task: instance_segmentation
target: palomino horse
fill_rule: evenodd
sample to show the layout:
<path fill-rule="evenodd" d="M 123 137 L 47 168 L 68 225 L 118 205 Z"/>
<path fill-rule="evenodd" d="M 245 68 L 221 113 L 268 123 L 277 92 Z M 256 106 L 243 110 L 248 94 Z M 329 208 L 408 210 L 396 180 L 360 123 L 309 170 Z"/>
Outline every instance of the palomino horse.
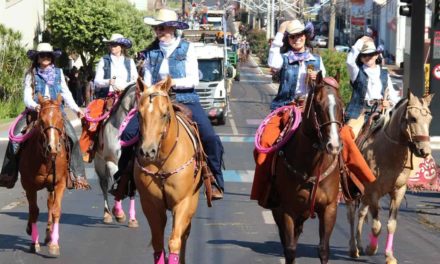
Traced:
<path fill-rule="evenodd" d="M 164 235 L 167 219 L 166 211 L 171 209 L 173 217 L 172 231 L 169 241 L 169 253 L 168 264 L 178 264 L 180 259 L 180 263 L 185 263 L 185 255 L 186 241 L 189 236 L 191 227 L 191 220 L 196 211 L 199 198 L 199 191 L 201 184 L 201 171 L 196 158 L 196 152 L 191 137 L 174 112 L 171 100 L 168 94 L 171 84 L 171 78 L 164 80 L 148 88 L 139 79 L 138 84 L 143 93 L 140 99 L 139 106 L 141 137 L 136 154 L 134 169 L 134 176 L 136 185 L 139 192 L 143 211 L 149 223 L 152 236 L 152 244 L 154 251 L 154 264 L 165 264 Z"/>
<path fill-rule="evenodd" d="M 355 207 L 354 203 L 348 203 L 348 218 L 351 226 L 350 252 L 351 257 L 358 258 L 363 249 L 361 238 L 362 226 L 369 210 L 373 218 L 372 231 L 366 253 L 370 255 L 376 254 L 378 247 L 378 237 L 381 231 L 381 224 L 379 220 L 379 199 L 388 193 L 390 197 L 389 219 L 387 224 L 388 234 L 385 252 L 387 264 L 398 263 L 393 254 L 393 238 L 397 225 L 397 213 L 407 188 L 406 182 L 414 168 L 418 168 L 421 161 L 431 153 L 429 138 L 429 128 L 432 117 L 429 108 L 433 94 L 420 99 L 410 92 L 407 99 L 402 99 L 390 113 L 389 120 L 360 146 L 361 151 L 372 171 L 377 178 L 375 182 L 366 184 L 364 195 L 361 199 L 361 206 L 359 210 L 359 219 L 356 232 L 356 239 L 354 233 Z"/>
<path fill-rule="evenodd" d="M 117 139 L 118 138 L 119 128 L 124 119 L 132 108 L 135 107 L 136 85 L 134 84 L 125 89 L 123 93 L 119 96 L 119 100 L 114 107 L 116 108 L 110 115 L 110 116 L 103 124 L 99 133 L 98 146 L 94 160 L 95 170 L 99 178 L 100 186 L 103 194 L 104 202 L 104 214 L 103 223 L 112 223 L 113 219 L 109 207 L 108 198 L 108 194 L 109 187 L 113 181 L 113 175 L 118 171 L 118 162 L 121 150 L 121 146 Z M 116 220 L 122 223 L 125 219 L 121 218 Z M 132 208 L 129 209 L 135 211 L 133 203 L 131 203 Z M 131 227 L 137 227 L 136 223 Z M 130 199 L 134 199 L 134 197 L 130 197 Z"/>
<path fill-rule="evenodd" d="M 336 219 L 340 177 L 339 162 L 339 155 L 342 148 L 342 143 L 338 133 L 343 121 L 343 104 L 334 79 L 328 78 L 322 79 L 322 74 L 318 73 L 315 86 L 310 89 L 301 124 L 295 134 L 277 154 L 274 166 L 274 190 L 277 194 L 279 205 L 272 209 L 273 216 L 278 227 L 280 237 L 284 251 L 285 264 L 294 264 L 298 238 L 303 229 L 303 224 L 308 217 L 314 217 L 314 207 L 319 217 L 319 233 L 320 237 L 319 252 L 321 263 L 328 263 L 329 255 L 329 241 Z"/>
<path fill-rule="evenodd" d="M 29 204 L 29 213 L 26 231 L 32 238 L 31 252 L 40 252 L 39 236 L 37 225 L 39 210 L 37 202 L 37 191 L 46 188 L 48 191 L 48 198 L 47 202 L 48 210 L 48 218 L 45 242 L 48 246 L 50 254 L 56 256 L 60 255 L 59 244 L 59 222 L 61 214 L 61 203 L 66 185 L 68 174 L 68 156 L 66 148 L 68 138 L 65 132 L 61 107 L 62 97 L 59 95 L 56 101 L 48 100 L 44 100 L 40 94 L 38 100 L 41 107 L 36 125 L 34 135 L 23 144 L 19 161 L 19 169 L 21 176 L 21 182 Z"/>

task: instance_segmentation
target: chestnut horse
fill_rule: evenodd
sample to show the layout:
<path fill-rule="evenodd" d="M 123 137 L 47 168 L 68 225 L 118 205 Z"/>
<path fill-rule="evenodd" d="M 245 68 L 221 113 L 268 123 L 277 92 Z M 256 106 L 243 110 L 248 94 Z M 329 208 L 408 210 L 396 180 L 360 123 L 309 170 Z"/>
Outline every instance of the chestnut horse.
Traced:
<path fill-rule="evenodd" d="M 29 204 L 29 213 L 26 231 L 32 238 L 31 252 L 40 252 L 39 237 L 37 223 L 39 212 L 37 201 L 37 191 L 46 188 L 48 192 L 47 207 L 48 205 L 48 218 L 45 242 L 48 246 L 50 254 L 56 256 L 60 254 L 58 239 L 59 239 L 59 222 L 61 214 L 61 203 L 66 185 L 68 174 L 68 158 L 66 146 L 68 138 L 65 132 L 63 114 L 61 107 L 62 99 L 60 94 L 56 100 L 44 100 L 40 94 L 38 100 L 41 107 L 35 126 L 35 133 L 22 145 L 19 163 L 19 169 L 21 176 L 21 182 Z"/>
<path fill-rule="evenodd" d="M 143 211 L 149 223 L 152 237 L 152 244 L 154 251 L 154 264 L 165 264 L 164 235 L 167 219 L 166 211 L 171 209 L 173 217 L 172 230 L 168 245 L 169 251 L 168 264 L 185 263 L 185 255 L 186 241 L 189 236 L 191 227 L 191 220 L 195 213 L 197 208 L 201 183 L 201 171 L 196 159 L 196 151 L 191 137 L 177 117 L 173 109 L 172 103 L 168 93 L 171 86 L 171 77 L 148 88 L 143 82 L 138 80 L 139 87 L 142 92 L 138 107 L 141 133 L 140 141 L 136 153 L 134 169 L 134 178 L 139 193 Z"/>
<path fill-rule="evenodd" d="M 271 210 L 278 228 L 284 252 L 286 264 L 294 264 L 298 238 L 303 228 L 303 224 L 310 216 L 314 219 L 315 208 L 319 218 L 319 233 L 320 237 L 319 252 L 321 263 L 328 263 L 329 255 L 329 240 L 335 224 L 338 200 L 340 173 L 338 165 L 340 152 L 342 148 L 342 142 L 339 135 L 339 130 L 343 123 L 343 103 L 336 85 L 331 85 L 335 80 L 331 78 L 323 78 L 319 72 L 315 84 L 310 90 L 303 114 L 302 122 L 293 136 L 278 153 L 273 165 L 274 171 L 274 187 L 277 194 L 279 205 Z"/>
<path fill-rule="evenodd" d="M 378 247 L 378 237 L 381 231 L 381 224 L 379 220 L 379 199 L 388 194 L 390 198 L 389 218 L 387 226 L 388 234 L 385 252 L 387 264 L 398 263 L 393 253 L 393 237 L 397 227 L 397 213 L 407 188 L 407 182 L 410 176 L 419 166 L 420 162 L 431 153 L 429 138 L 429 129 L 432 118 L 429 107 L 433 94 L 420 99 L 410 92 L 407 98 L 400 101 L 389 114 L 389 118 L 379 130 L 361 144 L 360 149 L 376 178 L 375 182 L 366 184 L 364 195 L 361 199 L 361 205 L 359 209 L 359 219 L 355 235 L 355 204 L 349 201 L 347 213 L 350 224 L 351 238 L 349 242 L 351 256 L 357 258 L 363 251 L 361 236 L 363 224 L 369 210 L 373 218 L 372 227 L 372 233 L 370 237 L 370 243 L 366 249 L 366 254 L 371 255 L 376 254 Z"/>

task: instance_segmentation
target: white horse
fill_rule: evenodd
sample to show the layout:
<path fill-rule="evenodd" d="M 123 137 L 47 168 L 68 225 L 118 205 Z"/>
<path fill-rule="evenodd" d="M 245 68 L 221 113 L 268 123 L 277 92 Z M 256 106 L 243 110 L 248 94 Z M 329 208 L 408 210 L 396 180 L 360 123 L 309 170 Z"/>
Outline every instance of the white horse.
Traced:
<path fill-rule="evenodd" d="M 100 186 L 103 193 L 104 201 L 104 212 L 103 223 L 112 223 L 113 221 L 108 201 L 109 188 L 113 182 L 113 175 L 118 171 L 118 163 L 121 153 L 121 146 L 118 140 L 119 127 L 128 113 L 135 105 L 136 89 L 136 85 L 133 84 L 128 86 L 120 96 L 113 112 L 108 119 L 104 122 L 102 127 L 99 132 L 98 145 L 94 160 L 95 170 L 99 178 Z M 134 202 L 130 202 L 130 211 L 135 212 Z M 130 225 L 133 221 L 129 222 L 129 227 L 137 227 L 138 224 Z M 134 196 L 129 199 L 134 201 Z"/>

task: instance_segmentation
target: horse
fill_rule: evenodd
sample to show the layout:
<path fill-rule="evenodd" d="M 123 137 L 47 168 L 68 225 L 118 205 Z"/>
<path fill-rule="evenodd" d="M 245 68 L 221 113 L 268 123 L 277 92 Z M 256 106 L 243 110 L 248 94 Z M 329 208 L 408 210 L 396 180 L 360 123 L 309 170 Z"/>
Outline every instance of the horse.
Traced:
<path fill-rule="evenodd" d="M 294 264 L 297 246 L 297 242 L 302 231 L 304 222 L 310 217 L 315 218 L 315 208 L 319 219 L 319 256 L 322 263 L 328 263 L 329 255 L 329 240 L 335 224 L 338 200 L 340 173 L 338 166 L 340 153 L 342 148 L 342 142 L 339 135 L 339 131 L 343 123 L 343 105 L 336 80 L 332 78 L 323 78 L 320 71 L 314 85 L 310 89 L 302 116 L 302 120 L 297 130 L 290 140 L 277 152 L 273 164 L 273 173 L 272 182 L 277 202 L 276 206 L 271 209 L 274 219 L 277 225 L 283 249 L 286 264 Z"/>
<path fill-rule="evenodd" d="M 164 239 L 164 230 L 166 226 L 167 218 L 166 210 L 171 210 L 173 217 L 172 230 L 169 241 L 169 251 L 168 264 L 172 264 L 185 263 L 185 257 L 186 241 L 189 236 L 191 227 L 191 220 L 197 209 L 201 184 L 201 169 L 196 157 L 197 153 L 192 139 L 173 109 L 172 103 L 168 93 L 171 86 L 171 77 L 168 78 L 148 88 L 139 78 L 138 85 L 143 92 L 139 101 L 140 139 L 137 147 L 134 165 L 134 178 L 140 197 L 142 208 L 150 227 L 154 252 L 154 264 L 165 264 Z"/>
<path fill-rule="evenodd" d="M 387 226 L 388 234 L 385 252 L 387 264 L 397 263 L 393 250 L 393 238 L 397 225 L 397 213 L 407 188 L 407 181 L 411 174 L 431 151 L 429 140 L 429 128 L 432 118 L 429 106 L 433 95 L 426 96 L 421 99 L 409 92 L 407 98 L 403 99 L 384 117 L 388 118 L 381 127 L 360 145 L 360 149 L 376 178 L 375 182 L 366 184 L 364 193 L 358 213 L 358 221 L 355 238 L 354 224 L 356 211 L 354 202 L 347 202 L 347 215 L 350 225 L 349 255 L 354 258 L 358 258 L 360 253 L 364 253 L 361 239 L 362 227 L 369 210 L 373 219 L 369 245 L 366 250 L 366 255 L 374 255 L 378 249 L 378 237 L 381 231 L 381 224 L 379 220 L 379 199 L 388 194 L 390 198 L 389 218 Z"/>
<path fill-rule="evenodd" d="M 98 145 L 94 161 L 95 172 L 98 176 L 101 189 L 103 194 L 104 202 L 104 211 L 103 222 L 110 225 L 113 221 L 108 201 L 109 187 L 113 181 L 113 176 L 118 170 L 118 162 L 121 152 L 121 146 L 117 139 L 118 138 L 119 128 L 130 110 L 135 107 L 136 85 L 132 84 L 125 89 L 119 96 L 119 101 L 115 105 L 115 110 L 110 115 L 108 119 L 103 123 L 98 136 Z M 127 224 L 131 227 L 138 227 L 137 221 L 131 221 Z M 118 222 L 125 222 L 125 213 L 124 217 L 116 218 Z M 135 210 L 134 205 L 130 204 L 130 210 Z M 130 197 L 130 199 L 134 199 L 134 197 Z"/>
<path fill-rule="evenodd" d="M 21 175 L 21 183 L 25 191 L 29 206 L 29 213 L 26 231 L 28 235 L 31 235 L 32 243 L 30 249 L 32 253 L 40 252 L 39 235 L 37 225 L 39 210 L 37 202 L 37 192 L 45 187 L 48 192 L 47 204 L 48 208 L 48 219 L 46 231 L 46 237 L 44 241 L 48 246 L 49 254 L 55 256 L 60 256 L 59 239 L 59 224 L 61 213 L 61 203 L 66 186 L 68 174 L 68 159 L 67 146 L 68 138 L 65 131 L 63 120 L 63 115 L 61 107 L 62 99 L 60 94 L 56 100 L 45 100 L 39 93 L 38 100 L 41 107 L 34 129 L 33 135 L 22 145 L 19 163 L 19 171 Z"/>

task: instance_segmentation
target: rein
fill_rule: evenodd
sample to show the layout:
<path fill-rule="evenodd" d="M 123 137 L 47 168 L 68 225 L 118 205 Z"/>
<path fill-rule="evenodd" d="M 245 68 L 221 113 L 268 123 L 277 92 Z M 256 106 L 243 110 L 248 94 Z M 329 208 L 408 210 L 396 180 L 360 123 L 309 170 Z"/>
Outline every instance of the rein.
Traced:
<path fill-rule="evenodd" d="M 127 141 L 121 140 L 120 138 L 123 132 L 130 121 L 137 113 L 138 111 L 136 107 L 132 109 L 131 109 L 124 119 L 119 128 L 118 134 L 119 142 L 122 147 L 130 146 L 136 143 L 139 139 L 139 135 L 137 135 L 131 139 Z"/>

